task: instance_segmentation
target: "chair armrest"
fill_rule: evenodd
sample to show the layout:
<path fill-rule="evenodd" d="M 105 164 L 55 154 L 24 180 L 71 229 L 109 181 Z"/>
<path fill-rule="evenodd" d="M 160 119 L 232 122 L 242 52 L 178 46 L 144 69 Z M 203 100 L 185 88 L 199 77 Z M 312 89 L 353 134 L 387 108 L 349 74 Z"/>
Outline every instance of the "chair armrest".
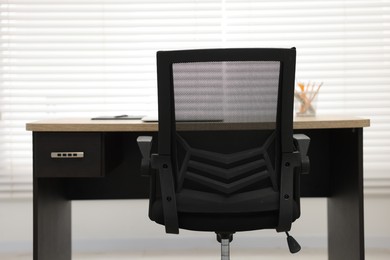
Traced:
<path fill-rule="evenodd" d="M 301 160 L 301 165 L 300 170 L 301 174 L 308 174 L 310 170 L 310 161 L 308 155 L 307 155 L 310 144 L 310 138 L 307 136 L 303 134 L 294 134 L 293 136 L 294 142 L 295 147 L 296 145 L 297 150 L 300 154 Z"/>
<path fill-rule="evenodd" d="M 140 170 L 142 176 L 146 176 L 146 177 L 150 176 L 150 165 L 151 155 L 150 157 L 152 142 L 152 137 L 150 136 L 139 136 L 137 139 L 137 141 L 142 157 L 141 165 Z"/>

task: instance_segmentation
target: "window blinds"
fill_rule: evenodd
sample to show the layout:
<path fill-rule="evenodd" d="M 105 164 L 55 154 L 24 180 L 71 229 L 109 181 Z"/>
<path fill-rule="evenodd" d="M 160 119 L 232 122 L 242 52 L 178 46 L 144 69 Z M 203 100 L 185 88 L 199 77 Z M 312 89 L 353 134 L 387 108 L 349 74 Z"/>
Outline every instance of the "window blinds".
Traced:
<path fill-rule="evenodd" d="M 226 1 L 224 16 L 224 46 L 297 46 L 297 68 L 296 79 L 324 82 L 318 100 L 318 114 L 352 115 L 371 118 L 371 127 L 364 130 L 364 172 L 366 180 L 378 179 L 383 180 L 389 180 L 390 156 L 390 1 L 362 1 L 358 0 L 346 1 L 238 1 Z"/>
<path fill-rule="evenodd" d="M 101 115 L 132 114 L 151 114 L 157 111 L 155 54 L 157 50 L 232 47 L 297 47 L 297 79 L 324 82 L 318 101 L 318 114 L 345 114 L 362 116 L 371 118 L 373 126 L 365 130 L 365 178 L 387 178 L 390 165 L 390 36 L 390 1 L 383 0 L 359 1 L 314 1 L 306 0 L 294 1 L 282 0 L 266 1 L 200 0 L 110 0 L 3 0 L 0 5 L 1 43 L 0 70 L 0 197 L 30 196 L 32 188 L 32 160 L 31 133 L 25 131 L 25 122 L 48 118 L 71 117 L 91 117 Z"/>

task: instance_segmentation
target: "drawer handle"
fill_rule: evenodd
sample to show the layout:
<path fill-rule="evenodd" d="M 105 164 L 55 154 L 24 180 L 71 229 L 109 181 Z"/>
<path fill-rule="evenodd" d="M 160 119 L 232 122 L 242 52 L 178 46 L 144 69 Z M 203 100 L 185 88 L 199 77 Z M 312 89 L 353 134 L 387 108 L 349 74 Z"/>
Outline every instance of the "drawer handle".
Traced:
<path fill-rule="evenodd" d="M 84 152 L 51 152 L 51 158 L 58 159 L 71 159 L 80 158 L 84 158 Z"/>

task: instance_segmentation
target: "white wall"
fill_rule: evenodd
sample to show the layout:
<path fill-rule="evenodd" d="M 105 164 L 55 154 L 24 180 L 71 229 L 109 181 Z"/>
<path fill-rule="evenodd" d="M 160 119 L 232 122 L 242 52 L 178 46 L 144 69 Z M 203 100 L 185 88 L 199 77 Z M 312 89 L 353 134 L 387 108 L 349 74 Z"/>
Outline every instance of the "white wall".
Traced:
<path fill-rule="evenodd" d="M 78 251 L 100 251 L 163 248 L 169 249 L 186 247 L 191 248 L 211 248 L 216 246 L 214 234 L 182 231 L 180 235 L 166 235 L 162 226 L 148 220 L 147 215 L 147 200 L 118 200 L 116 201 L 83 201 L 73 202 L 73 250 Z M 0 252 L 14 251 L 32 251 L 32 208 L 31 199 L 0 200 Z M 389 248 L 390 242 L 390 193 L 377 194 L 373 192 L 366 192 L 365 205 L 365 231 L 367 248 Z M 294 224 L 292 234 L 305 247 L 314 247 L 325 248 L 327 224 L 326 215 L 326 199 L 302 199 L 302 217 Z M 256 231 L 235 235 L 234 247 L 285 247 L 285 238 L 283 234 L 278 234 L 273 231 Z"/>

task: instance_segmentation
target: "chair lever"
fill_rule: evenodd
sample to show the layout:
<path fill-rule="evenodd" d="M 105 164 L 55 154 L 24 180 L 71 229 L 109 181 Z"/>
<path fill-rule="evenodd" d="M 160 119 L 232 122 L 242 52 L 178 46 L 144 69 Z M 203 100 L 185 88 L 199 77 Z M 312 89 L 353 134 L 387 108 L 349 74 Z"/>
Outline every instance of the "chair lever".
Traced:
<path fill-rule="evenodd" d="M 292 254 L 299 252 L 301 249 L 301 247 L 297 241 L 290 235 L 288 234 L 290 233 L 286 232 L 287 237 L 287 241 L 289 249 Z"/>
<path fill-rule="evenodd" d="M 141 175 L 146 177 L 150 176 L 150 161 L 151 157 L 150 157 L 152 142 L 152 137 L 150 136 L 140 136 L 137 138 L 137 142 L 142 156 L 141 166 L 140 169 Z"/>

